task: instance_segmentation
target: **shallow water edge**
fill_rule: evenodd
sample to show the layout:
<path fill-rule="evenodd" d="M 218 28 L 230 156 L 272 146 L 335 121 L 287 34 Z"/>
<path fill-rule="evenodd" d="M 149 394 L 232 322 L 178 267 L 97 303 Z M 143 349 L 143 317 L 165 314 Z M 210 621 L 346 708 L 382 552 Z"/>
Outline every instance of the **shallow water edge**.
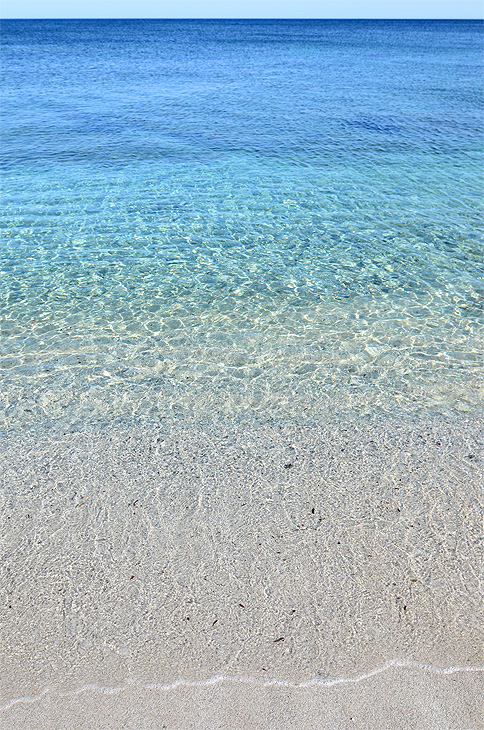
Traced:
<path fill-rule="evenodd" d="M 202 682 L 215 675 L 299 683 L 358 676 L 395 660 L 438 668 L 483 666 L 482 507 L 483 424 L 462 420 L 405 424 L 301 426 L 289 423 L 244 427 L 145 429 L 15 437 L 2 441 L 2 510 L 7 526 L 2 563 L 4 643 L 2 705 L 49 687 L 49 693 L 71 692 L 87 684 L 117 686 L 126 682 L 170 684 L 178 679 Z"/>

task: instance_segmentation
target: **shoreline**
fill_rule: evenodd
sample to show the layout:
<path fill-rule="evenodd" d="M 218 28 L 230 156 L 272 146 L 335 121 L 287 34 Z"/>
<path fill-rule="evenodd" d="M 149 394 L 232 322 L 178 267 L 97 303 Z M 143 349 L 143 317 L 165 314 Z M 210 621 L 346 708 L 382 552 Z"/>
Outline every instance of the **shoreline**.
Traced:
<path fill-rule="evenodd" d="M 440 695 L 436 708 L 448 715 L 466 711 L 459 721 L 472 729 L 483 675 L 466 670 L 484 667 L 484 602 L 479 578 L 482 561 L 482 492 L 484 429 L 481 421 L 457 420 L 448 422 L 300 425 L 292 423 L 231 427 L 111 430 L 58 435 L 28 434 L 4 439 L 2 449 L 3 512 L 7 529 L 3 562 L 7 597 L 2 606 L 5 656 L 1 707 L 18 697 L 41 695 L 39 703 L 15 703 L 0 719 L 11 727 L 61 728 L 86 705 L 85 728 L 96 728 L 86 717 L 103 717 L 102 727 L 155 727 L 160 713 L 167 713 L 167 728 L 245 727 L 240 717 L 229 717 L 233 701 L 239 714 L 252 708 L 251 727 L 333 728 L 350 721 L 334 713 L 355 702 L 361 714 L 380 698 L 381 711 L 394 674 L 401 678 L 402 707 L 421 705 L 425 686 Z M 176 708 L 159 696 L 154 685 L 169 685 L 181 697 Z M 122 693 L 77 693 L 82 686 L 127 687 Z M 388 728 L 376 709 L 361 727 Z M 136 721 L 120 720 L 121 705 L 127 716 L 145 707 Z M 399 724 L 394 727 L 454 727 L 458 725 Z M 338 680 L 332 691 L 341 699 L 332 707 L 330 679 Z M 298 697 L 309 692 L 304 716 Z M 264 714 L 267 701 L 279 721 Z M 221 675 L 228 679 L 215 683 L 208 678 Z M 456 684 L 461 699 L 450 698 Z"/>
<path fill-rule="evenodd" d="M 56 698 L 48 696 L 48 689 L 41 690 L 37 697 L 16 698 L 7 709 L 9 713 L 9 730 L 19 730 L 34 722 L 39 730 L 68 727 L 72 716 L 77 718 L 78 726 L 84 730 L 98 728 L 101 719 L 103 729 L 135 728 L 141 730 L 160 728 L 203 730 L 247 729 L 262 730 L 298 729 L 332 730 L 336 727 L 349 727 L 361 730 L 406 729 L 451 730 L 465 726 L 469 730 L 479 730 L 482 726 L 482 713 L 475 702 L 482 689 L 484 667 L 452 668 L 436 672 L 431 667 L 418 667 L 396 662 L 366 675 L 330 685 L 317 683 L 296 686 L 285 683 L 258 683 L 248 678 L 217 677 L 187 686 L 182 680 L 169 685 L 143 685 L 132 681 L 120 687 L 107 687 L 88 685 Z"/>

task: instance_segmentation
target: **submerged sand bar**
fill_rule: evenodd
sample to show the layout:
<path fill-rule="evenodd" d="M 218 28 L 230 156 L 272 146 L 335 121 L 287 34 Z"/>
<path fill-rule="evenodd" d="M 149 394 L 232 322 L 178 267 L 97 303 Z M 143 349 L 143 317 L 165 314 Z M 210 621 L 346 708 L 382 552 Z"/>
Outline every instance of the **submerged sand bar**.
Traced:
<path fill-rule="evenodd" d="M 143 428 L 121 431 L 13 436 L 2 443 L 2 657 L 1 728 L 67 728 L 73 716 L 78 728 L 299 728 L 482 728 L 484 683 L 483 430 L 479 423 L 462 419 L 453 421 L 307 426 L 285 423 L 254 426 Z"/>

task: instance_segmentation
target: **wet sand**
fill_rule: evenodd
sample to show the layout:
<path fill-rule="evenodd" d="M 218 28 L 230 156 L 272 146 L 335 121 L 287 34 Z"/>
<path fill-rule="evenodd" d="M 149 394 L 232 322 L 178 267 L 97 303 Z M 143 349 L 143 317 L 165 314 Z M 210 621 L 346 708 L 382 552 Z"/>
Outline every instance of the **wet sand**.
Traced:
<path fill-rule="evenodd" d="M 328 687 L 323 686 L 283 687 L 248 681 L 235 682 L 228 680 L 200 686 L 180 686 L 172 689 L 146 688 L 131 684 L 109 687 L 85 687 L 68 696 L 45 696 L 37 703 L 29 703 L 27 697 L 9 709 L 8 727 L 12 730 L 66 728 L 74 726 L 83 730 L 131 728 L 138 730 L 225 730 L 230 727 L 236 730 L 330 730 L 351 728 L 357 730 L 414 730 L 418 729 L 433 730 L 481 729 L 484 721 L 479 702 L 483 687 L 481 672 L 457 671 L 447 674 L 412 667 L 406 668 L 392 667 L 372 676 Z"/>
<path fill-rule="evenodd" d="M 2 540 L 2 666 L 0 727 L 5 728 L 249 728 L 429 728 L 465 730 L 484 727 L 481 698 L 484 692 L 483 509 L 483 430 L 481 424 L 463 419 L 454 421 L 308 426 L 286 423 L 250 427 L 201 427 L 15 436 L 4 439 L 1 447 L 3 535 Z"/>

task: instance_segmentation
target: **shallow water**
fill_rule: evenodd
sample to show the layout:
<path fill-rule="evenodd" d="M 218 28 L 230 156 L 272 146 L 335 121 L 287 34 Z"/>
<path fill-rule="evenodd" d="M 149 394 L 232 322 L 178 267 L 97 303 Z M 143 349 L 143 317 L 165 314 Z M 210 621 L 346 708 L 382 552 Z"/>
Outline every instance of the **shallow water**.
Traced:
<path fill-rule="evenodd" d="M 482 245 L 482 34 L 479 22 L 227 21 L 33 21 L 4 23 L 3 141 L 4 237 L 1 252 L 1 423 L 9 429 L 37 425 L 68 427 L 181 419 L 258 421 L 286 418 L 316 422 L 326 419 L 482 412 L 482 353 L 484 341 L 484 261 Z"/>
<path fill-rule="evenodd" d="M 203 682 L 213 676 L 250 677 L 258 685 L 271 680 L 290 683 L 350 679 L 400 662 L 438 669 L 484 667 L 484 625 L 482 531 L 482 473 L 484 438 L 482 424 L 419 423 L 409 427 L 344 426 L 302 427 L 297 424 L 213 429 L 181 428 L 73 433 L 60 437 L 25 435 L 4 441 L 2 448 L 2 509 L 8 529 L 0 574 L 6 590 L 1 611 L 4 630 L 1 705 L 43 690 L 59 698 L 88 684 L 119 687 L 127 680 L 143 683 Z"/>

